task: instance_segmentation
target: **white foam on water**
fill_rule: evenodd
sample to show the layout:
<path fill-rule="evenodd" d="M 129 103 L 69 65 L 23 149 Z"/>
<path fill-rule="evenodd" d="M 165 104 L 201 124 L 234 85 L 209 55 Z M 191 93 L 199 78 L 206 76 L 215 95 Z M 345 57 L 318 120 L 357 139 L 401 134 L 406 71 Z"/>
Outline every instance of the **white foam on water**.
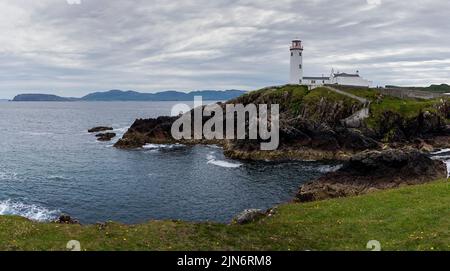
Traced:
<path fill-rule="evenodd" d="M 9 199 L 4 201 L 0 201 L 0 215 L 12 215 L 25 217 L 32 220 L 42 222 L 55 220 L 60 212 L 61 211 L 55 210 L 50 210 L 44 207 L 33 204 L 27 204 L 13 201 Z"/>
<path fill-rule="evenodd" d="M 324 165 L 319 167 L 318 166 L 318 171 L 322 173 L 326 173 L 335 172 L 342 168 L 344 166 L 342 165 Z"/>
<path fill-rule="evenodd" d="M 129 130 L 130 126 L 125 126 L 127 127 L 118 128 L 113 130 L 113 131 L 123 133 L 127 132 Z"/>
<path fill-rule="evenodd" d="M 129 130 L 130 126 L 128 126 L 126 127 L 118 128 L 113 130 L 112 132 L 116 133 L 118 138 L 120 138 Z"/>
<path fill-rule="evenodd" d="M 448 160 L 450 159 L 450 155 L 444 155 L 442 156 L 436 156 L 430 157 L 434 160 Z"/>
<path fill-rule="evenodd" d="M 442 149 L 442 150 L 431 153 L 431 155 L 436 155 L 444 153 L 450 153 L 450 149 Z"/>
<path fill-rule="evenodd" d="M 232 163 L 227 161 L 221 160 L 217 160 L 213 153 L 211 153 L 207 155 L 207 160 L 208 160 L 207 164 L 211 164 L 217 166 L 227 168 L 238 168 L 242 166 L 242 164 L 240 163 Z"/>
<path fill-rule="evenodd" d="M 186 145 L 178 144 L 147 144 L 142 147 L 142 148 L 148 150 L 154 150 L 169 149 L 180 148 L 185 146 Z"/>
<path fill-rule="evenodd" d="M 17 178 L 17 174 L 16 172 L 4 171 L 0 171 L 0 180 L 7 180 L 5 181 L 15 180 Z"/>

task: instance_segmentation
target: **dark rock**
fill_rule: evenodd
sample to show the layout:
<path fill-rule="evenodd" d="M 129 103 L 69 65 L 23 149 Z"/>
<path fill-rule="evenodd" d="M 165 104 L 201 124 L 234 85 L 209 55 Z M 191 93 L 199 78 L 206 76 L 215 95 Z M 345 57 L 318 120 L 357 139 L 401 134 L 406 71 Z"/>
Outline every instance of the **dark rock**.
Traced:
<path fill-rule="evenodd" d="M 110 127 L 98 126 L 100 127 L 95 127 L 91 129 L 88 130 L 89 133 L 96 133 L 101 132 L 115 130 L 111 127 Z"/>
<path fill-rule="evenodd" d="M 62 224 L 80 224 L 78 220 L 74 219 L 70 216 L 68 215 L 64 215 L 64 214 L 60 216 L 58 220 L 54 221 L 57 223 Z"/>
<path fill-rule="evenodd" d="M 102 141 L 109 141 L 113 139 L 115 136 L 116 138 L 116 133 L 101 133 L 96 135 L 97 139 L 97 140 Z"/>
<path fill-rule="evenodd" d="M 140 119 L 136 120 L 130 128 L 124 135 L 115 145 L 115 147 L 120 148 L 128 149 L 129 148 L 138 148 L 143 146 L 148 143 L 168 143 L 176 141 L 171 137 L 171 128 L 173 123 L 178 117 L 160 117 L 155 119 Z"/>
<path fill-rule="evenodd" d="M 236 216 L 233 220 L 233 223 L 239 224 L 241 225 L 250 223 L 255 221 L 265 216 L 266 214 L 265 212 L 259 209 L 249 209 L 245 210 Z"/>
<path fill-rule="evenodd" d="M 398 150 L 392 149 L 381 151 L 365 151 L 354 156 L 339 170 L 335 172 L 329 173 L 313 182 L 303 185 L 297 195 L 297 200 L 303 202 L 321 200 L 332 198 L 351 196 L 363 194 L 385 189 L 394 188 L 406 185 L 411 185 L 424 183 L 447 177 L 447 172 L 446 165 L 441 161 L 433 160 L 425 154 L 413 149 Z"/>

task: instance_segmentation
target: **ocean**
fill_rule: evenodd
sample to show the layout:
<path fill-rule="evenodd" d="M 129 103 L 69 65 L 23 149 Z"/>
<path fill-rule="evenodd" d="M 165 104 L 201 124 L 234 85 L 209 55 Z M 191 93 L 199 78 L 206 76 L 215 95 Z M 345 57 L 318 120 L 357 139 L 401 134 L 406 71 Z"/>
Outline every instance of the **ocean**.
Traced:
<path fill-rule="evenodd" d="M 147 118 L 170 114 L 171 107 L 178 102 L 29 102 L 19 103 L 0 101 L 0 215 L 18 215 L 39 221 L 52 221 L 62 213 L 70 215 L 84 224 L 108 221 L 114 221 L 129 224 L 140 223 L 155 219 L 172 219 L 176 220 L 228 222 L 237 214 L 244 210 L 253 208 L 264 209 L 292 200 L 301 184 L 312 180 L 327 172 L 336 169 L 336 164 L 312 162 L 248 162 L 236 161 L 225 158 L 220 147 L 214 146 L 148 145 L 141 149 L 133 150 L 120 150 L 113 147 L 113 143 L 124 134 L 136 118 Z M 93 134 L 88 134 L 87 129 L 100 125 L 113 126 L 118 136 L 111 142 L 98 142 Z"/>

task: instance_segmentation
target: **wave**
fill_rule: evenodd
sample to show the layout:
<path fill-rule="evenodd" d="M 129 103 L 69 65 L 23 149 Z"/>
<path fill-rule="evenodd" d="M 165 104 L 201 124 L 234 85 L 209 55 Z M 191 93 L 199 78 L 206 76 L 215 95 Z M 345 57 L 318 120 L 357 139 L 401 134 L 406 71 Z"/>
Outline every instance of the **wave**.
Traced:
<path fill-rule="evenodd" d="M 215 156 L 212 154 L 208 154 L 207 156 L 207 160 L 208 160 L 207 164 L 211 164 L 217 166 L 227 168 L 238 168 L 242 166 L 242 164 L 240 163 L 232 163 L 227 161 L 221 160 L 217 160 Z"/>
<path fill-rule="evenodd" d="M 127 127 L 117 128 L 115 129 L 111 132 L 115 132 L 118 136 L 119 138 L 121 137 L 129 130 L 130 126 L 125 126 Z"/>
<path fill-rule="evenodd" d="M 128 131 L 130 127 L 131 126 L 125 126 L 127 127 L 117 128 L 112 131 L 120 132 L 123 132 L 124 133 Z"/>
<path fill-rule="evenodd" d="M 450 149 L 444 149 L 431 153 L 431 155 L 436 155 L 444 153 L 450 153 Z"/>
<path fill-rule="evenodd" d="M 342 168 L 344 166 L 341 164 L 339 165 L 327 165 L 319 166 L 317 169 L 318 171 L 322 173 L 326 173 L 335 172 Z"/>
<path fill-rule="evenodd" d="M 4 201 L 0 201 L 0 215 L 13 215 L 18 216 L 25 217 L 32 220 L 42 222 L 51 221 L 55 220 L 60 212 L 59 210 L 50 210 L 44 207 L 33 204 L 27 204 L 10 200 L 10 199 Z"/>
<path fill-rule="evenodd" d="M 185 145 L 179 144 L 147 144 L 142 147 L 142 148 L 148 150 L 154 150 L 169 149 L 180 148 L 185 147 Z"/>

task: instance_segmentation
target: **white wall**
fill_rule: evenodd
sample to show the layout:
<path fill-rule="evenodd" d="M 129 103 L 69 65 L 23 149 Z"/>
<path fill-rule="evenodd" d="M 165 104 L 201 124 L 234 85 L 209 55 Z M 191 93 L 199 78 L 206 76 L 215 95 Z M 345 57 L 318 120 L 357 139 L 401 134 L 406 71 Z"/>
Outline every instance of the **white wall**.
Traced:
<path fill-rule="evenodd" d="M 300 69 L 300 65 L 304 65 L 303 64 L 302 59 L 302 57 L 303 51 L 298 49 L 291 49 L 290 64 L 290 84 L 300 84 L 300 80 L 304 79 L 303 78 L 303 66 Z"/>
<path fill-rule="evenodd" d="M 332 84 L 346 85 L 353 86 L 361 86 L 370 87 L 371 83 L 371 82 L 360 77 L 336 77 L 332 79 Z"/>

